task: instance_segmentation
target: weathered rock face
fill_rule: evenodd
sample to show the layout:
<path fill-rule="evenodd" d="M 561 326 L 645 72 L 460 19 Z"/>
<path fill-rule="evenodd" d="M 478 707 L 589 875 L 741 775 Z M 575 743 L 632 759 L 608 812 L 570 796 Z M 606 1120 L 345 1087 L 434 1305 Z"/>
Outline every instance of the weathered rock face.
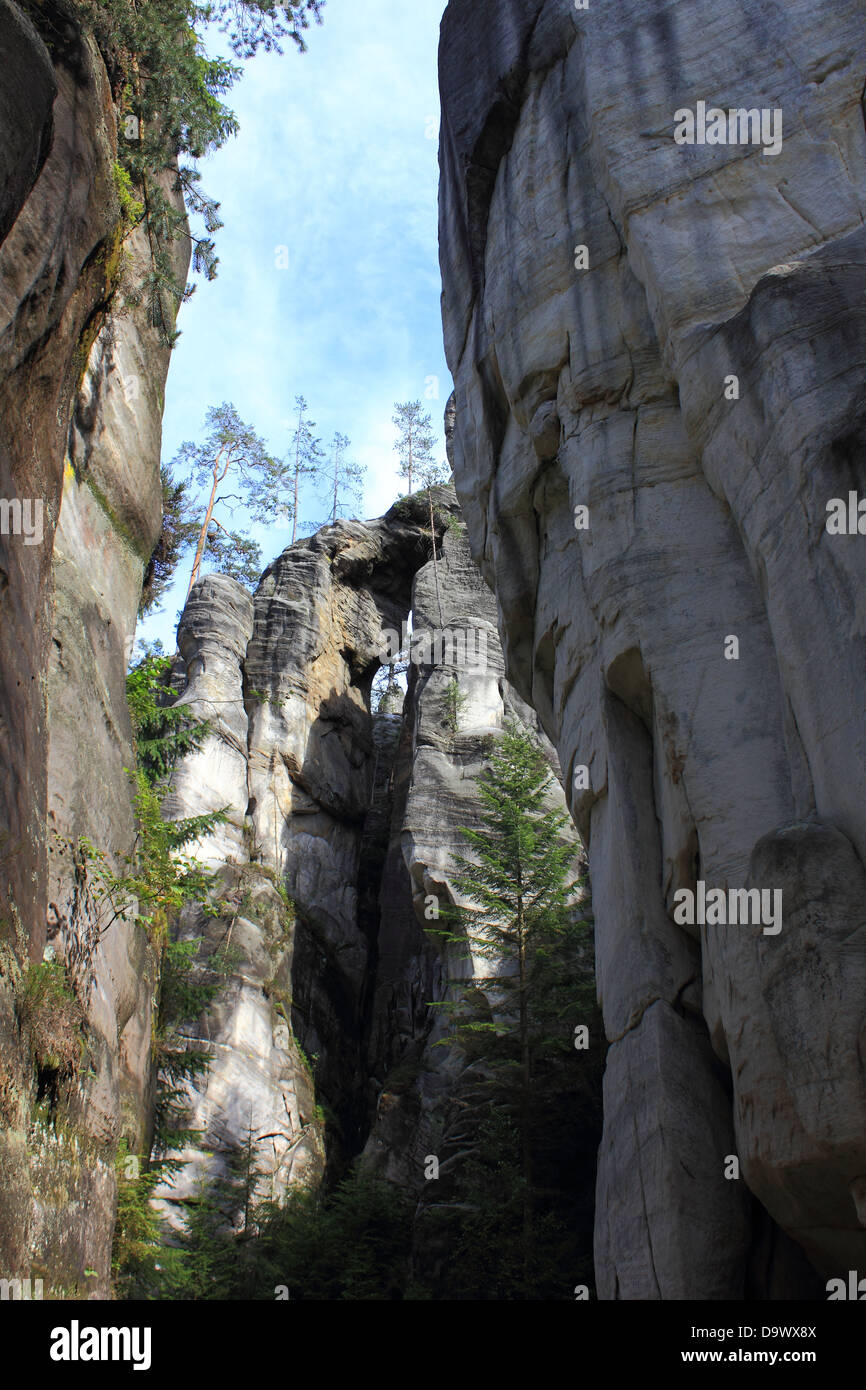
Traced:
<path fill-rule="evenodd" d="M 452 882 L 455 854 L 466 853 L 460 827 L 477 827 L 480 808 L 476 780 L 486 764 L 486 742 L 515 712 L 511 690 L 506 686 L 495 623 L 495 603 L 469 556 L 463 525 L 445 531 L 441 555 L 418 570 L 412 592 L 413 635 L 402 741 L 395 765 L 391 836 L 381 888 L 377 957 L 367 1061 L 378 1090 L 374 1123 L 364 1151 L 368 1160 L 410 1190 L 421 1184 L 426 1156 L 432 1152 L 444 1163 L 449 1155 L 442 1135 L 443 1102 L 458 1084 L 462 1063 L 458 1055 L 436 1045 L 447 1031 L 447 1023 L 430 1004 L 448 997 L 448 977 L 468 973 L 468 963 L 445 959 L 425 931 L 433 926 L 441 906 L 461 900 Z"/>
<path fill-rule="evenodd" d="M 432 559 L 426 498 L 404 500 L 379 522 L 341 523 L 287 549 L 267 570 L 253 599 L 230 579 L 208 576 L 192 590 L 179 630 L 181 701 L 211 724 L 211 735 L 176 768 L 167 812 L 174 818 L 229 807 L 230 822 L 197 846 L 197 855 L 219 871 L 224 911 L 208 922 L 184 920 L 184 934 L 205 938 L 205 955 L 229 939 L 236 952 L 227 987 L 186 1037 L 211 1055 L 208 1072 L 190 1089 L 193 1125 L 205 1134 L 178 1183 L 158 1193 L 166 1209 L 190 1196 L 198 1180 L 228 1179 L 234 1156 L 253 1138 L 262 1194 L 280 1198 L 291 1184 L 321 1179 L 327 1162 L 335 1172 L 363 1149 L 365 1160 L 410 1190 L 423 1188 L 425 1157 L 431 1151 L 450 1156 L 442 1115 L 464 1065 L 454 1053 L 437 1045 L 448 1025 L 431 1003 L 445 998 L 457 964 L 444 958 L 427 933 L 439 904 L 454 901 L 453 854 L 464 849 L 459 827 L 479 823 L 477 780 L 488 755 L 487 741 L 511 718 L 536 721 L 505 680 L 495 624 L 495 601 L 471 560 L 452 492 L 436 496 L 436 565 Z M 411 609 L 414 635 L 404 708 L 370 714 L 370 684 L 386 653 L 396 657 Z"/>
<path fill-rule="evenodd" d="M 447 355 L 455 382 L 454 473 L 475 556 L 499 599 L 507 672 L 558 748 L 576 822 L 589 846 L 597 934 L 598 984 L 610 1045 L 598 1187 L 596 1272 L 600 1298 L 776 1297 L 813 1287 L 801 1250 L 823 1277 L 866 1263 L 863 890 L 866 853 L 863 536 L 827 533 L 827 501 L 866 491 L 863 399 L 866 161 L 866 35 L 856 0 L 739 6 L 736 21 L 706 0 L 684 7 L 670 0 L 577 8 L 568 0 L 451 0 L 442 23 L 441 255 Z M 674 143 L 675 113 L 698 104 L 783 112 L 784 147 L 774 156 L 749 146 Z M 677 926 L 674 894 L 708 887 L 781 889 L 784 923 L 776 936 L 755 925 Z M 738 1154 L 745 1184 L 724 1178 L 727 1154 Z"/>
<path fill-rule="evenodd" d="M 0 1050 L 4 1064 L 0 1181 L 3 1212 L 0 1246 L 3 1270 L 43 1273 L 54 1292 L 107 1294 L 114 1209 L 114 1153 L 119 1137 L 140 1152 L 150 1096 L 150 1007 L 154 968 L 142 930 L 118 922 L 105 933 L 73 848 L 83 835 L 112 858 L 130 848 L 133 827 L 128 768 L 135 764 L 124 682 L 145 569 L 162 521 L 159 467 L 162 400 L 169 355 L 143 310 L 121 311 L 117 294 L 122 255 L 133 277 L 142 273 L 147 252 L 142 233 L 125 241 L 113 167 L 117 157 L 116 115 L 107 71 L 99 50 L 63 3 L 24 9 L 2 0 L 0 26 L 4 62 L 0 90 L 5 185 L 0 200 L 0 405 L 0 496 L 23 504 L 24 535 L 5 525 L 0 541 L 0 758 L 4 815 L 0 899 L 4 955 L 0 985 Z M 15 1004 L 28 960 L 41 962 L 47 927 L 49 957 L 61 962 L 82 1008 L 88 1060 L 64 1100 L 64 1116 L 30 1113 L 37 1092 L 30 1049 L 15 1025 Z M 184 277 L 189 247 L 178 246 L 174 270 Z"/>
<path fill-rule="evenodd" d="M 387 720 L 371 721 L 369 688 L 380 663 L 384 631 L 400 631 L 410 609 L 413 575 L 430 550 L 425 500 L 410 499 L 378 522 L 341 522 L 286 550 L 266 571 L 253 600 L 236 582 L 212 575 L 194 586 L 179 629 L 181 701 L 211 723 L 211 735 L 176 770 L 166 812 L 173 818 L 229 807 L 229 820 L 195 851 L 235 890 L 235 910 L 209 925 L 204 935 L 214 947 L 230 930 L 238 953 L 230 983 L 198 1026 L 196 1038 L 211 1054 L 210 1070 L 191 1091 L 193 1112 L 204 1135 L 200 1151 L 190 1154 L 189 1179 L 160 1195 L 167 1201 L 182 1200 L 195 1176 L 224 1177 L 233 1151 L 249 1139 L 250 1123 L 271 1196 L 280 1197 L 292 1182 L 321 1178 L 325 1163 L 323 1101 L 332 1117 L 331 1154 L 337 1161 L 357 1152 L 368 1121 L 372 1095 L 364 1058 L 365 1022 L 377 928 L 379 877 L 390 810 L 389 779 L 395 739 Z M 439 539 L 446 509 L 455 507 L 452 493 L 437 498 Z M 252 910 L 251 889 L 266 899 L 272 915 Z M 201 935 L 201 923 L 188 923 L 189 935 Z"/>
<path fill-rule="evenodd" d="M 73 1104 L 77 1127 L 109 1157 L 120 1139 L 131 1153 L 141 1154 L 148 1130 L 152 1083 L 151 1010 L 157 970 L 156 957 L 142 928 L 121 920 L 108 927 L 106 908 L 81 894 L 80 858 L 74 850 L 82 836 L 115 859 L 132 848 L 133 832 L 130 775 L 136 759 L 124 685 L 146 567 L 161 529 L 162 495 L 159 469 L 163 395 L 170 354 L 142 309 L 108 312 L 93 344 L 73 412 L 52 565 L 52 639 L 48 689 L 49 938 L 85 1002 L 91 1076 Z M 113 1168 L 106 1201 L 101 1203 L 102 1227 L 87 1265 L 100 1271 L 99 1297 L 107 1290 L 113 1222 Z M 138 231 L 125 244 L 133 275 L 145 273 L 146 240 Z M 182 281 L 187 269 L 188 248 L 177 247 L 174 270 Z"/>
<path fill-rule="evenodd" d="M 470 556 L 463 523 L 446 530 L 436 567 L 431 560 L 418 571 L 413 585 L 412 606 L 414 636 L 401 742 L 394 767 L 394 796 L 389 847 L 381 884 L 374 995 L 366 1060 L 378 1092 L 375 1120 L 364 1151 L 367 1159 L 404 1186 L 420 1185 L 426 1156 L 433 1151 L 445 1164 L 453 1152 L 447 1131 L 447 1103 L 458 1088 L 465 1061 L 456 1051 L 439 1046 L 448 1031 L 447 1021 L 430 1003 L 452 996 L 452 979 L 491 972 L 490 963 L 463 960 L 450 951 L 445 957 L 427 934 L 443 906 L 464 901 L 454 883 L 455 859 L 468 851 L 461 828 L 479 828 L 481 807 L 477 784 L 489 758 L 489 743 L 510 723 L 529 725 L 547 748 L 553 771 L 558 775 L 558 762 L 535 717 L 505 679 L 496 622 L 496 603 Z M 564 798 L 557 782 L 552 801 L 564 809 Z M 581 852 L 575 835 L 576 874 Z"/>

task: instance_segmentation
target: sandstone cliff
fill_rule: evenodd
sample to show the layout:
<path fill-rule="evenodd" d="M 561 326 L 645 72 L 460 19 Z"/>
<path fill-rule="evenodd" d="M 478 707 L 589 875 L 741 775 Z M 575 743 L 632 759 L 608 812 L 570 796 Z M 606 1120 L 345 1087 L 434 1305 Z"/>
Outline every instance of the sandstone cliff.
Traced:
<path fill-rule="evenodd" d="M 0 1011 L 3 1123 L 0 1139 L 0 1246 L 3 1271 L 44 1276 L 55 1293 L 107 1294 L 114 1213 L 114 1155 L 119 1138 L 138 1152 L 148 1123 L 153 966 L 142 930 L 118 922 L 104 934 L 72 848 L 83 835 L 114 857 L 129 849 L 133 828 L 128 769 L 135 763 L 124 682 L 145 570 L 161 525 L 160 451 L 163 392 L 170 354 L 142 309 L 125 310 L 119 288 L 124 271 L 140 275 L 147 253 L 142 233 L 126 236 L 116 179 L 118 133 L 114 97 L 103 57 L 68 5 L 23 6 L 0 3 L 0 116 L 4 181 L 0 198 L 0 495 L 40 509 L 30 540 L 13 529 L 0 537 L 0 769 L 4 822 L 2 837 Z M 48 956 L 61 963 L 81 1009 L 88 1054 L 58 1108 L 53 1077 L 34 1075 L 30 1043 L 17 1018 L 28 962 L 41 962 L 48 937 Z M 183 278 L 190 249 L 178 241 L 174 269 Z"/>
<path fill-rule="evenodd" d="M 863 1054 L 866 727 L 864 720 L 863 536 L 827 534 L 827 501 L 865 490 L 863 396 L 866 34 L 857 0 L 821 0 L 770 7 L 748 0 L 732 15 L 708 1 L 573 5 L 570 0 L 451 0 L 442 23 L 441 254 L 446 351 L 455 383 L 455 478 L 475 557 L 499 599 L 507 673 L 558 749 L 576 822 L 589 849 L 597 927 L 598 987 L 610 1043 L 597 1194 L 596 1263 L 600 1298 L 779 1297 L 814 1289 L 813 1269 L 834 1276 L 866 1262 L 866 1093 Z M 673 919 L 676 892 L 718 887 L 782 890 L 785 920 L 778 936 L 749 925 L 678 926 Z M 783 112 L 784 147 L 772 156 L 753 146 L 674 143 L 675 112 L 707 105 Z M 727 1155 L 739 1157 L 741 1180 L 726 1179 Z"/>
<path fill-rule="evenodd" d="M 363 1149 L 365 1161 L 408 1190 L 423 1189 L 425 1156 L 441 1137 L 441 1117 L 465 1064 L 438 1044 L 446 1028 L 431 1004 L 447 996 L 449 967 L 428 935 L 432 905 L 456 900 L 452 856 L 463 847 L 459 827 L 477 823 L 479 803 L 475 780 L 485 765 L 488 741 L 510 720 L 536 721 L 504 679 L 492 596 L 473 565 L 452 492 L 435 493 L 435 566 L 426 497 L 405 498 L 378 522 L 340 522 L 287 549 L 266 571 L 253 598 L 233 580 L 211 575 L 194 586 L 179 627 L 178 700 L 212 727 L 206 742 L 177 766 L 166 808 L 172 818 L 228 807 L 230 822 L 198 845 L 196 854 L 219 872 L 227 912 L 215 918 L 184 917 L 182 934 L 203 940 L 204 958 L 230 940 L 234 950 L 228 983 L 201 1019 L 191 1020 L 184 1036 L 211 1056 L 207 1073 L 189 1088 L 193 1126 L 202 1133 L 180 1180 L 156 1193 L 165 1212 L 194 1194 L 197 1183 L 226 1180 L 238 1153 L 253 1140 L 260 1194 L 280 1199 L 292 1184 L 321 1180 L 328 1164 L 337 1174 Z M 371 683 L 385 656 L 401 645 L 411 611 L 414 633 L 405 700 L 370 713 Z M 455 680 L 460 690 L 459 715 L 449 714 L 448 687 Z"/>

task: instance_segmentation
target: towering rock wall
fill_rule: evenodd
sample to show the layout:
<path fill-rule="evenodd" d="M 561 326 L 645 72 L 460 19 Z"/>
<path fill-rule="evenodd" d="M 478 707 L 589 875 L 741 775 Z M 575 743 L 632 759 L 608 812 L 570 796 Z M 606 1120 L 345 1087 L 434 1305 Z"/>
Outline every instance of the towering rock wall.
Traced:
<path fill-rule="evenodd" d="M 420 568 L 413 583 L 412 606 L 414 636 L 403 720 L 403 737 L 395 765 L 391 838 L 380 892 L 380 915 L 367 1061 L 378 1091 L 374 1121 L 365 1149 L 366 1159 L 409 1188 L 420 1183 L 427 1155 L 434 1154 L 444 1166 L 466 1147 L 452 1142 L 450 1104 L 460 1088 L 465 1058 L 442 1043 L 448 1032 L 447 1018 L 430 1003 L 457 997 L 460 979 L 496 973 L 492 963 L 434 945 L 428 933 L 446 906 L 465 901 L 455 883 L 456 860 L 469 852 L 462 828 L 480 829 L 482 806 L 477 784 L 488 763 L 492 742 L 509 723 L 530 728 L 546 750 L 556 779 L 559 763 L 535 716 L 506 680 L 497 629 L 495 600 L 472 561 L 462 520 L 446 530 L 439 559 Z M 564 794 L 555 780 L 551 803 L 564 810 Z M 575 834 L 575 876 L 581 871 L 581 850 Z M 436 1184 L 424 1184 L 428 1198 L 436 1189 Z"/>
<path fill-rule="evenodd" d="M 130 847 L 133 825 L 128 769 L 135 762 L 124 683 L 144 574 L 162 521 L 159 463 L 163 394 L 169 355 L 143 309 L 123 311 L 118 291 L 124 269 L 134 279 L 147 270 L 144 234 L 126 237 L 116 183 L 118 120 L 106 65 L 95 43 L 77 24 L 76 7 L 62 2 L 24 7 L 1 0 L 0 20 L 3 189 L 0 195 L 0 497 L 23 511 L 24 527 L 17 530 L 12 510 L 0 534 L 0 798 L 3 808 L 0 890 L 0 1054 L 2 1058 L 0 1160 L 0 1265 L 4 1273 L 40 1276 L 57 1293 L 107 1294 L 115 1192 L 114 1155 L 119 1138 L 140 1151 L 150 1097 L 150 1010 L 154 966 L 143 931 L 124 923 L 106 926 L 86 888 L 77 846 L 82 835 L 114 859 Z M 29 962 L 40 964 L 46 947 L 75 999 L 87 1055 L 60 1097 L 55 1079 L 38 1073 L 20 1011 Z M 183 280 L 190 250 L 177 243 L 174 270 Z"/>
<path fill-rule="evenodd" d="M 208 1073 L 191 1090 L 193 1113 L 205 1136 L 181 1183 L 161 1197 L 181 1202 L 198 1176 L 225 1177 L 232 1154 L 253 1129 L 259 1161 L 275 1197 L 300 1180 L 322 1178 L 324 1163 L 325 1102 L 330 1116 L 329 1152 L 338 1164 L 360 1148 L 374 1099 L 365 1061 L 364 1041 L 378 926 L 378 894 L 391 801 L 388 785 L 398 730 L 386 719 L 371 721 L 370 687 L 381 662 L 384 632 L 400 632 L 410 610 L 414 574 L 430 551 L 426 501 L 412 498 L 375 523 L 341 522 L 284 551 L 265 572 L 253 600 L 228 578 L 208 577 L 193 589 L 179 628 L 181 702 L 212 724 L 209 739 L 177 767 L 166 812 L 174 818 L 229 807 L 229 821 L 195 851 L 235 892 L 236 911 L 209 923 L 204 934 L 215 947 L 230 931 L 238 954 L 228 986 L 197 1026 L 196 1041 L 212 1053 Z M 455 499 L 444 492 L 437 500 L 437 539 Z M 189 935 L 202 935 L 202 923 L 187 922 Z"/>
<path fill-rule="evenodd" d="M 864 536 L 827 530 L 827 502 L 865 494 L 863 389 L 866 163 L 866 33 L 858 0 L 796 0 L 782 7 L 637 0 L 577 7 L 569 0 L 451 0 L 442 23 L 441 254 L 446 352 L 455 383 L 454 474 L 475 557 L 499 599 L 507 673 L 557 746 L 575 819 L 589 848 L 597 931 L 598 988 L 610 1041 L 595 1234 L 600 1298 L 778 1297 L 815 1288 L 807 1261 L 824 1277 L 866 1264 L 863 891 L 866 884 Z M 673 912 L 697 886 L 782 891 L 781 931 L 753 924 L 677 922 Z M 675 143 L 678 111 L 764 110 L 768 135 L 781 116 L 781 150 L 734 143 Z M 726 1179 L 727 1155 L 739 1156 L 741 1180 Z"/>
<path fill-rule="evenodd" d="M 479 824 L 477 781 L 489 755 L 488 743 L 511 718 L 536 726 L 535 718 L 504 679 L 493 598 L 471 560 L 452 492 L 435 494 L 433 564 L 427 498 L 406 499 L 379 521 L 339 523 L 289 548 L 267 569 L 253 599 L 233 580 L 211 575 L 194 586 L 179 627 L 179 701 L 212 726 L 208 739 L 177 766 L 167 811 L 173 818 L 229 807 L 229 820 L 195 850 L 220 876 L 221 914 L 208 920 L 186 916 L 182 933 L 204 939 L 204 957 L 230 940 L 235 952 L 227 983 L 204 1015 L 184 1029 L 189 1044 L 210 1053 L 209 1070 L 190 1087 L 192 1123 L 203 1135 L 179 1181 L 157 1193 L 166 1210 L 192 1196 L 198 1182 L 226 1180 L 237 1152 L 254 1140 L 261 1194 L 279 1198 L 292 1186 L 338 1172 L 363 1149 L 365 1161 L 410 1191 L 423 1189 L 426 1156 L 451 1157 L 445 1113 L 465 1063 L 440 1043 L 448 1026 L 432 1003 L 448 997 L 450 977 L 469 967 L 443 956 L 428 934 L 441 904 L 456 901 L 453 855 L 466 849 L 459 827 Z M 402 712 L 391 704 L 370 716 L 370 689 L 377 668 L 403 645 L 410 611 L 414 636 Z"/>

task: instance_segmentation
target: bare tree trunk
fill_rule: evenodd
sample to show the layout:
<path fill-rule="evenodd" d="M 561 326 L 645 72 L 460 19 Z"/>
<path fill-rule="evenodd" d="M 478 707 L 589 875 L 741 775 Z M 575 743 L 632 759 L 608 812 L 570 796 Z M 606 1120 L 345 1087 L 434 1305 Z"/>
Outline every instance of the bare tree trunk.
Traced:
<path fill-rule="evenodd" d="M 438 564 L 436 550 L 435 524 L 432 500 L 432 493 L 428 488 L 428 497 L 431 526 L 431 537 L 433 556 L 435 585 L 440 624 L 440 632 L 444 627 L 444 620 L 441 599 L 441 595 L 438 572 Z"/>
<path fill-rule="evenodd" d="M 296 463 L 294 477 L 293 519 L 292 544 L 296 541 L 299 495 L 300 451 L 301 434 L 303 419 L 303 411 L 300 407 L 298 412 L 299 418 L 298 431 L 296 439 Z"/>
<path fill-rule="evenodd" d="M 222 451 L 214 462 L 213 471 L 213 483 L 203 524 L 199 536 L 187 594 L 188 597 L 198 577 L 206 542 L 208 530 L 210 525 L 219 485 L 225 476 L 229 465 L 230 455 L 221 474 L 219 468 Z"/>

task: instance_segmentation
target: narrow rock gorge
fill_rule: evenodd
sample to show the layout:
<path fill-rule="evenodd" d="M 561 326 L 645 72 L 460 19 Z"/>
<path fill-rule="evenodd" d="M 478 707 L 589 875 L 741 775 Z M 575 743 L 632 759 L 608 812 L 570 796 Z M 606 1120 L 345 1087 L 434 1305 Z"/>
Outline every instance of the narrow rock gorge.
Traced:
<path fill-rule="evenodd" d="M 447 354 L 455 385 L 454 473 L 474 556 L 499 600 L 507 674 L 557 747 L 575 821 L 588 848 L 595 909 L 598 986 L 609 1044 L 596 1204 L 595 1269 L 602 1300 L 808 1296 L 817 1280 L 866 1263 L 864 1033 L 864 643 L 862 534 L 832 535 L 826 504 L 864 488 L 863 341 L 866 32 L 855 0 L 767 6 L 657 3 L 576 6 L 567 0 L 450 0 L 442 25 L 441 257 Z M 712 888 L 781 890 L 784 908 L 779 934 L 736 924 L 678 925 L 677 893 Z M 677 113 L 708 106 L 783 113 L 783 149 L 675 142 Z M 742 1181 L 727 1177 L 728 1156 L 738 1157 Z"/>
<path fill-rule="evenodd" d="M 599 1006 L 585 1052 L 570 1044 L 577 1015 L 560 1020 L 571 1056 L 547 1192 L 567 1196 L 569 1283 L 555 1297 L 623 1301 L 822 1300 L 830 1281 L 866 1269 L 866 776 L 864 563 L 866 280 L 866 34 L 860 0 L 675 4 L 675 0 L 442 0 L 439 243 L 445 349 L 454 387 L 444 418 L 452 481 L 400 499 L 381 518 L 339 520 L 281 550 L 253 585 L 205 572 L 187 596 L 159 705 L 207 729 L 173 767 L 163 813 L 171 822 L 226 813 L 187 850 L 217 888 L 148 932 L 137 912 L 107 913 L 98 875 L 123 872 L 141 839 L 127 680 L 143 594 L 163 528 L 162 424 L 173 334 L 141 292 L 158 263 L 124 168 L 124 60 L 72 0 L 0 4 L 0 959 L 0 1281 L 42 1280 L 51 1299 L 114 1299 L 118 1199 L 151 1155 L 161 1101 L 158 1035 L 166 940 L 189 947 L 201 980 L 221 966 L 220 987 L 181 1017 L 180 1044 L 208 1064 L 184 1077 L 189 1127 L 175 1173 L 151 1192 L 175 1250 L 191 1208 L 229 1183 L 240 1155 L 255 1153 L 254 1197 L 281 1206 L 303 1191 L 331 1195 L 352 1171 L 381 1176 L 411 1207 L 411 1280 L 370 1297 L 447 1297 L 451 1253 L 438 1216 L 471 1213 L 454 1184 L 473 1065 L 454 1043 L 447 1011 L 484 971 L 430 928 L 468 898 L 458 870 L 468 830 L 485 827 L 482 783 L 507 728 L 530 733 L 554 779 L 545 804 L 566 813 L 571 879 L 591 881 L 592 939 L 574 965 L 575 1000 L 592 976 Z M 677 139 L 679 117 L 709 109 L 774 118 L 778 146 L 765 139 Z M 158 185 L 182 231 L 167 239 L 159 273 L 185 283 L 192 248 L 173 156 Z M 405 678 L 374 700 L 374 681 L 408 647 Z M 224 1199 L 224 1226 L 244 1235 L 249 1212 Z M 51 1034 L 40 1010 L 45 988 L 56 992 Z"/>
<path fill-rule="evenodd" d="M 196 847 L 196 856 L 220 873 L 230 913 L 217 917 L 188 914 L 182 932 L 214 951 L 230 940 L 236 952 L 229 981 L 188 1041 L 213 1055 L 208 1071 L 193 1088 L 192 1125 L 201 1135 L 179 1180 L 156 1193 L 167 1210 L 192 1198 L 199 1182 L 216 1183 L 252 1133 L 267 1195 L 278 1200 L 294 1184 L 322 1178 L 358 1156 L 400 1185 L 421 1194 L 427 1155 L 442 1157 L 441 1116 L 466 1064 L 442 1042 L 449 1031 L 434 1006 L 449 994 L 449 976 L 468 967 L 443 955 L 429 935 L 432 907 L 461 900 L 453 881 L 462 828 L 478 824 L 478 782 L 491 742 L 510 721 L 540 734 L 534 715 L 504 679 L 494 600 L 471 560 L 453 492 L 435 489 L 432 542 L 427 495 L 405 498 L 379 521 L 337 523 L 288 548 L 266 571 L 253 597 L 233 579 L 211 575 L 194 586 L 182 617 L 173 686 L 192 717 L 209 722 L 209 737 L 175 769 L 167 810 L 173 819 L 229 806 L 231 819 Z M 407 692 L 370 715 L 372 678 L 401 644 L 411 648 Z M 460 687 L 460 719 L 449 718 L 448 685 Z M 587 1135 L 587 1172 L 594 1167 L 593 1135 Z M 575 870 L 582 853 L 574 836 Z"/>

